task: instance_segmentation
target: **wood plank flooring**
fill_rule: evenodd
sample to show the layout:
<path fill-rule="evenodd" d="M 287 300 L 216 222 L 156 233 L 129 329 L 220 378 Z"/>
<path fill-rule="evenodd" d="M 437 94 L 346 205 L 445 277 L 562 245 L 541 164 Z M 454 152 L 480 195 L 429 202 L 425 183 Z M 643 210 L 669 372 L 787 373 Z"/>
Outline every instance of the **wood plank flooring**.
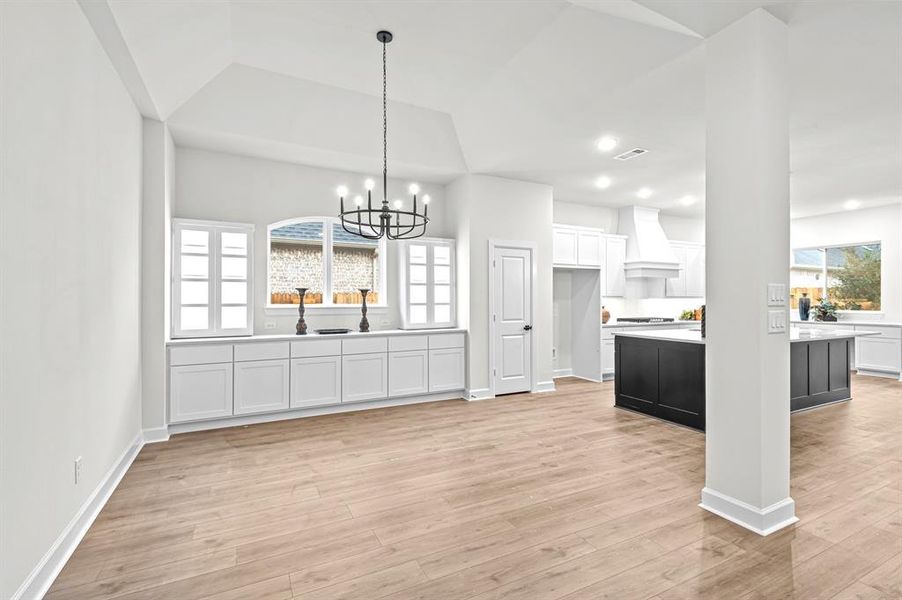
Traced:
<path fill-rule="evenodd" d="M 902 382 L 854 376 L 855 400 L 792 416 L 792 492 L 801 522 L 764 539 L 696 507 L 704 479 L 704 435 L 613 408 L 613 385 L 560 379 L 555 393 L 512 396 L 481 402 L 446 402 L 342 414 L 175 436 L 170 442 L 146 445 L 48 594 L 47 599 L 379 599 L 404 600 L 575 599 L 879 599 L 902 598 Z"/>

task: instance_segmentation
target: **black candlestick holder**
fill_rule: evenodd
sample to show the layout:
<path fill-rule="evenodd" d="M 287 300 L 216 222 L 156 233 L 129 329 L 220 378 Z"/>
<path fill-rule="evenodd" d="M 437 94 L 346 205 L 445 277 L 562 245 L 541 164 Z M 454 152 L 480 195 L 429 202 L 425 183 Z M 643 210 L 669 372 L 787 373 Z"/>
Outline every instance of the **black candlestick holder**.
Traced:
<path fill-rule="evenodd" d="M 296 326 L 296 335 L 307 335 L 307 325 L 304 317 L 305 313 L 305 304 L 304 306 L 305 295 L 309 288 L 304 288 L 300 287 L 295 289 L 298 291 L 300 297 L 299 302 L 299 319 Z"/>
<path fill-rule="evenodd" d="M 362 304 L 361 306 L 362 318 L 359 325 L 359 332 L 369 332 L 369 323 L 367 317 L 367 295 L 370 291 L 370 289 L 364 288 L 360 288 L 359 291 L 362 296 Z"/>

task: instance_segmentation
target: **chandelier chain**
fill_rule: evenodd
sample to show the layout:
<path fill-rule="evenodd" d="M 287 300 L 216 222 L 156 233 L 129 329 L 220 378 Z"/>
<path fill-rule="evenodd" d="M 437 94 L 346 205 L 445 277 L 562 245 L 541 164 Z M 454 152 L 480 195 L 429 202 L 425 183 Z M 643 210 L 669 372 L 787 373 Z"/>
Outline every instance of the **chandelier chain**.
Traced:
<path fill-rule="evenodd" d="M 383 204 L 387 204 L 387 116 L 387 53 L 386 55 L 387 42 L 383 41 Z"/>

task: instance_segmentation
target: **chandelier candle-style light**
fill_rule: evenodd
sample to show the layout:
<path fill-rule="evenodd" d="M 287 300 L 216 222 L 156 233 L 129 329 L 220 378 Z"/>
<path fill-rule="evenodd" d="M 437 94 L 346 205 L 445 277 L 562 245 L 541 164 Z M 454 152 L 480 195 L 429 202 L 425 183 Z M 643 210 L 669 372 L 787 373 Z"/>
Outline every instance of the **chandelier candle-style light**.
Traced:
<path fill-rule="evenodd" d="M 353 208 L 345 209 L 345 197 L 348 193 L 347 186 L 339 186 L 337 190 L 340 200 L 340 219 L 342 227 L 346 232 L 368 239 L 378 239 L 385 237 L 392 240 L 417 238 L 425 234 L 428 221 L 428 205 L 431 199 L 427 194 L 422 197 L 422 213 L 418 209 L 418 201 L 419 185 L 410 184 L 409 191 L 412 196 L 412 210 L 405 210 L 403 200 L 395 199 L 390 206 L 387 196 L 387 77 L 386 46 L 394 38 L 389 31 L 378 31 L 377 38 L 383 47 L 383 147 L 382 200 L 381 207 L 373 208 L 372 201 L 372 192 L 376 183 L 371 179 L 365 180 L 366 206 L 362 195 L 356 195 L 353 200 Z"/>

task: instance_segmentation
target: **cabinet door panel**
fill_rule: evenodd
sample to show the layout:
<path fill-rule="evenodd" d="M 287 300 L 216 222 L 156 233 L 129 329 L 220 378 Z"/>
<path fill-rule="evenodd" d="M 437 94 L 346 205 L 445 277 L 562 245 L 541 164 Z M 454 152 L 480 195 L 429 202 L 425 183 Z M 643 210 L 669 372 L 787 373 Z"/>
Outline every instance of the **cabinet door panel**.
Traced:
<path fill-rule="evenodd" d="M 394 352 L 389 354 L 389 397 L 397 397 L 428 393 L 429 389 L 428 380 L 428 351 L 424 350 L 402 352 Z"/>
<path fill-rule="evenodd" d="M 577 256 L 578 264 L 582 266 L 600 266 L 602 261 L 602 237 L 598 232 L 579 231 L 577 235 Z"/>
<path fill-rule="evenodd" d="M 687 248 L 686 271 L 686 295 L 689 297 L 702 297 L 705 293 L 705 251 L 703 247 L 696 247 L 694 248 Z"/>
<path fill-rule="evenodd" d="M 678 246 L 673 249 L 678 261 L 680 268 L 680 273 L 678 277 L 665 279 L 665 295 L 669 297 L 682 297 L 686 296 L 687 287 L 686 286 L 687 276 L 686 272 L 687 254 L 686 248 L 682 246 Z"/>
<path fill-rule="evenodd" d="M 342 357 L 342 402 L 350 402 L 383 399 L 387 397 L 388 387 L 388 353 L 372 353 L 370 354 L 361 354 Z"/>
<path fill-rule="evenodd" d="M 878 338 L 862 337 L 857 339 L 856 348 L 856 368 L 864 370 L 872 370 L 890 372 L 899 372 L 902 367 L 902 350 L 900 346 L 902 340 L 887 338 Z"/>
<path fill-rule="evenodd" d="M 564 265 L 577 265 L 577 235 L 576 230 L 555 227 L 553 231 L 553 263 Z"/>
<path fill-rule="evenodd" d="M 612 375 L 615 371 L 615 349 L 614 338 L 602 340 L 602 371 L 603 375 Z"/>
<path fill-rule="evenodd" d="M 342 360 L 340 356 L 327 356 L 323 357 L 295 359 L 291 363 L 290 394 L 290 404 L 292 408 L 328 405 L 341 403 L 341 374 Z"/>
<path fill-rule="evenodd" d="M 436 392 L 462 390 L 465 386 L 464 366 L 465 354 L 464 348 L 430 349 L 429 356 L 429 392 Z"/>
<path fill-rule="evenodd" d="M 605 240 L 605 284 L 602 295 L 606 297 L 615 297 L 624 296 L 625 292 L 625 277 L 624 266 L 626 250 L 626 240 L 619 238 L 609 238 Z"/>
<path fill-rule="evenodd" d="M 174 423 L 232 416 L 233 382 L 233 364 L 227 363 L 209 365 L 175 366 L 170 368 L 170 422 Z"/>
<path fill-rule="evenodd" d="M 235 363 L 235 414 L 248 414 L 283 410 L 289 408 L 289 360 L 264 360 L 262 361 Z"/>

